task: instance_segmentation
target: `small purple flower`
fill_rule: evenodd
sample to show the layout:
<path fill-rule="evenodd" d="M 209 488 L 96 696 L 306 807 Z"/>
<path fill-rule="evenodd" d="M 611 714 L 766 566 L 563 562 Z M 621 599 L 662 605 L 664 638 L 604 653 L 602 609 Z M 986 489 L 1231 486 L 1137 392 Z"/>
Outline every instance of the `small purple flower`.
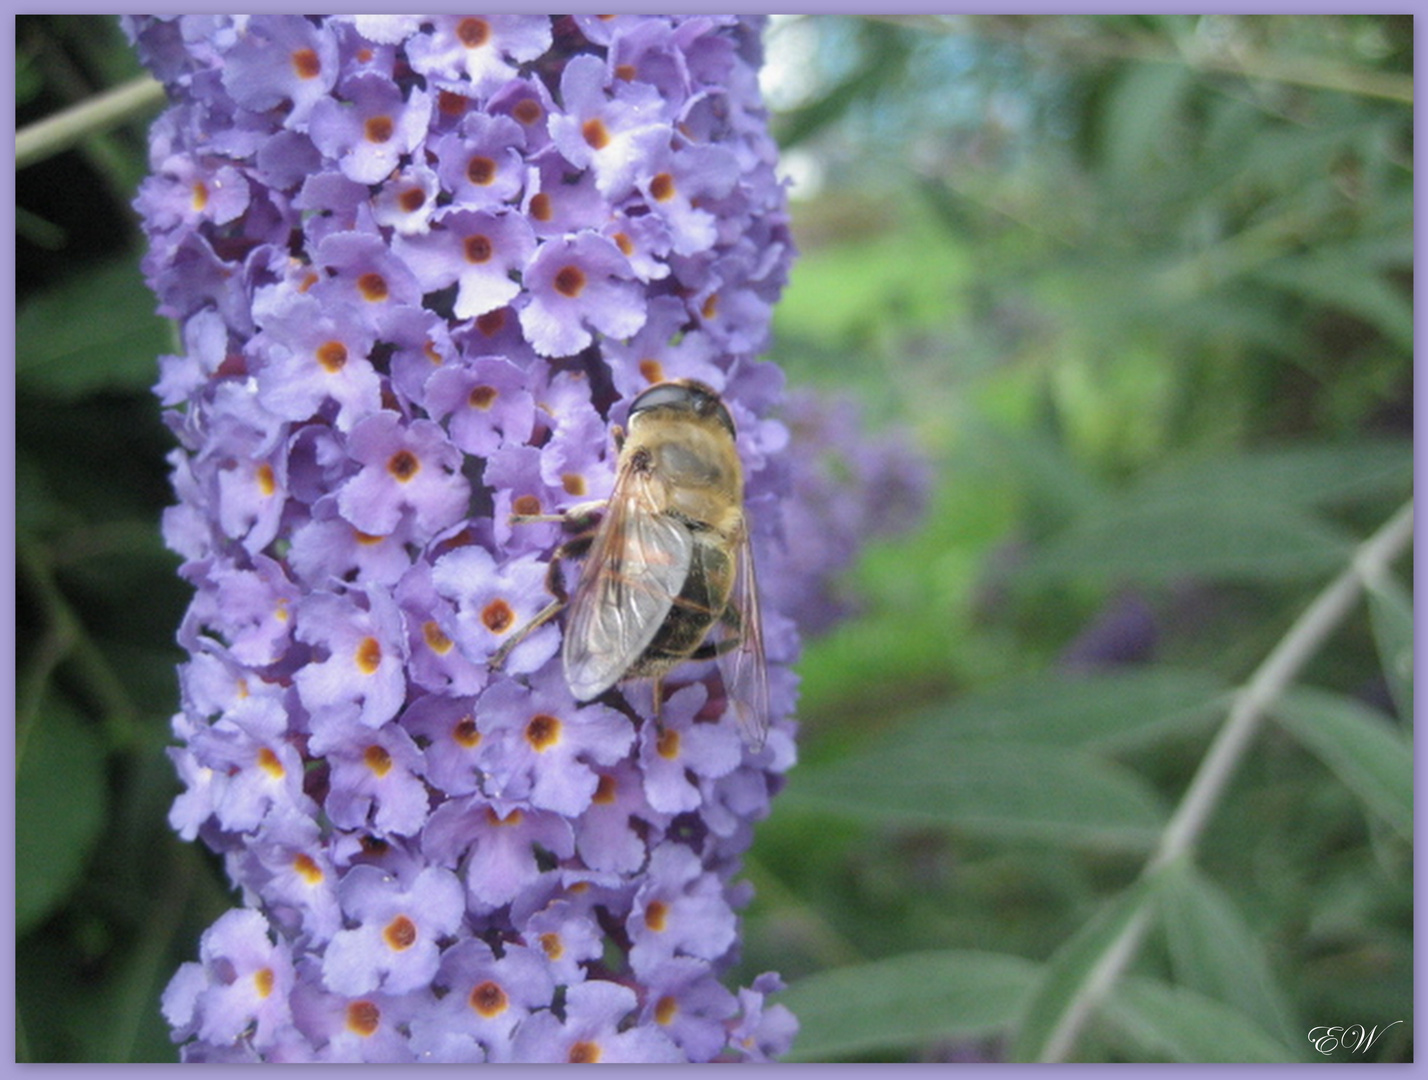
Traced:
<path fill-rule="evenodd" d="M 705 799 L 698 783 L 701 778 L 717 779 L 733 771 L 742 759 L 741 738 L 737 731 L 727 726 L 696 722 L 697 715 L 704 705 L 707 693 L 701 683 L 677 691 L 663 703 L 658 723 L 649 725 L 642 731 L 639 758 L 644 772 L 646 795 L 652 808 L 663 813 L 673 814 L 696 809 Z"/>
<path fill-rule="evenodd" d="M 304 707 L 315 716 L 349 715 L 366 728 L 377 728 L 397 714 L 405 695 L 404 648 L 399 611 L 385 591 L 373 588 L 361 593 L 314 592 L 303 598 L 296 612 L 295 637 L 313 648 L 314 656 L 293 678 Z"/>
<path fill-rule="evenodd" d="M 280 820 L 271 819 L 262 839 L 229 856 L 234 875 L 261 889 L 273 924 L 292 938 L 303 936 L 313 940 L 328 940 L 342 927 L 342 914 L 337 895 L 338 878 L 333 860 L 322 843 L 311 809 L 303 813 L 288 814 Z"/>
<path fill-rule="evenodd" d="M 222 70 L 223 85 L 238 106 L 262 114 L 291 103 L 283 122 L 296 129 L 304 125 L 315 106 L 327 99 L 338 77 L 337 48 L 333 38 L 308 22 L 281 16 L 259 15 L 246 20 L 226 54 Z M 216 26 L 211 32 L 224 33 Z"/>
<path fill-rule="evenodd" d="M 594 330 L 612 339 L 626 339 L 640 329 L 646 317 L 644 296 L 633 278 L 631 265 L 614 242 L 597 234 L 586 232 L 545 243 L 527 268 L 525 282 L 530 301 L 521 311 L 521 324 L 532 347 L 542 356 L 570 356 L 591 343 Z"/>
<path fill-rule="evenodd" d="M 713 1060 L 728 1039 L 726 1021 L 738 1011 L 735 997 L 711 976 L 708 965 L 692 957 L 671 957 L 647 973 L 648 994 L 642 1010 L 642 1018 L 667 1034 L 683 1051 L 687 1060 L 700 1061 Z"/>
<path fill-rule="evenodd" d="M 503 356 L 479 357 L 468 365 L 444 367 L 433 373 L 425 388 L 425 396 L 435 418 L 448 424 L 453 443 L 466 454 L 486 459 L 503 445 L 525 445 L 529 440 L 535 426 L 535 402 L 523 371 Z"/>
<path fill-rule="evenodd" d="M 323 805 L 333 824 L 343 829 L 365 831 L 377 837 L 416 835 L 428 817 L 429 798 L 420 774 L 424 762 L 420 748 L 400 727 L 385 726 L 373 732 L 349 713 L 329 713 L 315 722 L 309 750 L 324 757 L 329 767 L 329 791 Z"/>
<path fill-rule="evenodd" d="M 693 146 L 670 154 L 666 164 L 640 183 L 650 208 L 668 225 L 672 239 L 671 247 L 678 255 L 691 255 L 711 249 L 718 240 L 717 216 L 698 205 L 727 195 L 737 182 L 739 175 L 739 163 L 730 151 L 715 146 Z"/>
<path fill-rule="evenodd" d="M 588 964 L 598 960 L 604 948 L 604 932 L 587 909 L 565 898 L 557 898 L 531 914 L 525 921 L 528 933 L 545 958 L 547 969 L 559 985 L 569 985 L 580 981 Z"/>
<path fill-rule="evenodd" d="M 357 419 L 376 411 L 381 407 L 381 382 L 368 357 L 375 342 L 374 335 L 355 318 L 355 312 L 340 306 L 324 305 L 308 294 L 297 294 L 265 323 L 264 330 L 253 339 L 251 349 L 264 405 L 286 420 L 306 420 L 330 400 L 336 408 L 334 423 L 340 430 L 349 430 Z"/>
<path fill-rule="evenodd" d="M 323 984 L 341 994 L 360 995 L 380 989 L 395 995 L 430 985 L 442 960 L 438 941 L 456 932 L 465 909 L 460 881 L 451 872 L 432 866 L 421 871 L 408 887 L 373 866 L 356 866 L 343 878 L 338 894 L 350 927 L 334 933 L 323 958 Z"/>
<path fill-rule="evenodd" d="M 542 850 L 558 858 L 568 858 L 574 850 L 569 821 L 554 812 L 525 810 L 515 803 L 476 797 L 445 803 L 432 814 L 424 833 L 424 853 L 442 865 L 465 864 L 465 876 L 471 903 L 488 912 L 509 904 L 539 882 L 546 871 L 542 869 L 538 852 Z"/>
<path fill-rule="evenodd" d="M 439 181 L 434 171 L 422 164 L 414 163 L 406 168 L 396 171 L 383 182 L 381 190 L 372 203 L 373 221 L 377 226 L 391 228 L 397 234 L 402 236 L 424 233 L 429 229 L 439 190 Z"/>
<path fill-rule="evenodd" d="M 216 921 L 164 991 L 163 1011 L 186 1061 L 770 1061 L 792 1044 L 795 1020 L 765 998 L 780 987 L 773 975 L 731 992 L 720 984 L 738 953 L 739 862 L 795 755 L 793 714 L 800 630 L 827 622 L 829 582 L 892 499 L 913 511 L 919 485 L 892 483 L 907 461 L 891 446 L 864 469 L 851 423 L 793 399 L 785 425 L 780 370 L 758 359 L 792 255 L 784 193 L 757 88 L 760 20 L 733 16 L 190 15 L 124 17 L 123 25 L 174 101 L 151 131 L 150 175 L 136 200 L 150 242 L 143 269 L 184 350 L 161 360 L 157 392 L 178 445 L 169 457 L 177 500 L 162 528 L 195 595 L 178 637 L 186 651 L 171 759 L 183 784 L 170 824 L 218 853 L 243 905 Z M 512 522 L 607 498 L 619 458 L 611 430 L 646 386 L 672 377 L 696 377 L 721 393 L 735 420 L 762 589 L 772 715 L 767 742 L 756 752 L 740 738 L 715 664 L 690 662 L 669 673 L 658 709 L 645 688 L 618 686 L 593 702 L 574 702 L 559 657 L 565 620 L 553 617 L 519 641 L 496 672 L 488 660 L 550 604 L 555 574 L 572 588 L 578 565 L 551 566 L 567 531 L 553 522 Z M 867 487 L 848 494 L 835 481 L 849 470 Z"/>
<path fill-rule="evenodd" d="M 294 526 L 285 564 L 297 580 L 310 587 L 321 587 L 332 580 L 355 579 L 379 585 L 395 585 L 412 564 L 407 545 L 414 527 L 410 521 L 404 520 L 384 536 L 365 533 L 340 515 L 336 495 L 324 495 L 312 504 L 307 519 Z"/>
<path fill-rule="evenodd" d="M 670 105 L 655 86 L 637 82 L 612 84 L 605 63 L 594 56 L 575 57 L 566 65 L 561 81 L 561 98 L 566 110 L 552 117 L 550 128 L 553 141 L 562 154 L 573 166 L 592 169 L 599 192 L 614 202 L 633 191 L 640 174 L 670 142 L 674 131 L 667 112 Z"/>
<path fill-rule="evenodd" d="M 377 184 L 394 171 L 404 156 L 412 154 L 425 136 L 430 117 L 431 103 L 429 95 L 419 90 L 404 98 L 401 89 L 389 79 L 375 73 L 363 72 L 350 77 L 341 86 L 344 100 L 325 98 L 316 104 L 309 119 L 309 128 L 314 144 L 325 157 L 335 159 L 343 175 L 360 184 Z"/>
<path fill-rule="evenodd" d="M 224 226 L 239 217 L 248 207 L 250 193 L 247 181 L 242 173 L 216 159 L 197 159 L 177 154 L 161 165 L 143 186 L 134 204 L 141 213 L 168 229 L 193 228 L 205 221 Z"/>
<path fill-rule="evenodd" d="M 504 642 L 506 637 L 532 620 L 547 603 L 544 594 L 545 568 L 533 554 L 509 561 L 500 569 L 488 551 L 478 546 L 464 546 L 440 557 L 433 568 L 433 585 L 438 595 L 451 601 L 456 606 L 456 643 L 470 660 L 484 663 Z M 527 674 L 547 663 L 558 647 L 558 636 L 553 626 L 537 630 L 511 652 L 506 666 L 509 671 Z"/>
<path fill-rule="evenodd" d="M 528 217 L 537 236 L 544 239 L 587 231 L 601 231 L 612 215 L 609 204 L 597 189 L 593 174 L 577 169 L 558 153 L 552 150 L 531 156 L 521 211 Z"/>
<path fill-rule="evenodd" d="M 716 875 L 706 871 L 699 859 L 687 848 L 672 845 L 659 848 L 652 855 L 650 865 L 626 924 L 631 939 L 630 962 L 637 975 L 648 972 L 673 956 L 692 956 L 710 962 L 722 959 L 735 942 L 735 920 Z"/>
<path fill-rule="evenodd" d="M 738 1050 L 743 1060 L 759 1063 L 771 1062 L 790 1045 L 797 1030 L 797 1020 L 784 1005 L 768 1005 L 766 998 L 784 988 L 782 982 L 777 975 L 766 973 L 755 978 L 752 987 L 738 990 L 741 1012 L 739 1019 L 730 1030 L 730 1044 Z"/>
<path fill-rule="evenodd" d="M 284 1053 L 271 1055 L 273 1061 L 289 1061 L 406 1063 L 416 1060 L 408 1033 L 411 1020 L 429 1008 L 429 994 L 420 991 L 405 995 L 392 995 L 381 992 L 351 995 L 328 991 L 323 984 L 319 963 L 307 958 L 297 966 L 297 975 L 292 997 L 292 1012 L 296 1037 Z"/>
<path fill-rule="evenodd" d="M 483 735 L 490 743 L 487 792 L 500 798 L 528 800 L 531 806 L 555 811 L 574 820 L 589 806 L 599 786 L 598 765 L 612 765 L 623 758 L 635 735 L 629 720 L 618 712 L 595 702 L 578 708 L 560 673 L 548 669 L 533 676 L 529 687 L 520 687 L 509 681 L 497 682 L 484 693 L 477 705 Z"/>
<path fill-rule="evenodd" d="M 292 627 L 291 612 L 300 595 L 298 587 L 288 579 L 281 565 L 267 556 L 255 555 L 251 571 L 223 564 L 208 571 L 186 618 L 186 633 L 201 634 L 208 631 L 227 641 L 231 655 L 241 663 L 261 667 L 278 661 L 287 648 Z"/>
<path fill-rule="evenodd" d="M 520 123 L 506 116 L 470 113 L 463 120 L 459 129 L 436 142 L 437 172 L 443 187 L 465 206 L 473 208 L 499 207 L 518 199 L 523 187 L 525 172 L 523 154 L 525 135 Z"/>
<path fill-rule="evenodd" d="M 647 854 L 643 836 L 647 828 L 665 828 L 671 816 L 657 810 L 649 804 L 638 769 L 628 762 L 622 762 L 609 769 L 597 770 L 597 784 L 589 804 L 576 824 L 576 849 L 584 863 L 593 870 L 620 873 L 630 873 L 641 869 Z"/>
<path fill-rule="evenodd" d="M 549 1004 L 557 984 L 542 953 L 516 944 L 506 944 L 499 958 L 485 941 L 467 939 L 445 951 L 435 982 L 446 990 L 434 1010 L 413 1023 L 413 1043 L 419 1047 L 429 1044 L 439 1045 L 453 1035 L 468 1040 L 479 1056 L 465 1060 L 512 1060 L 510 1047 L 513 1034 L 526 1019 Z"/>
<path fill-rule="evenodd" d="M 299 288 L 310 285 L 312 294 L 328 305 L 351 304 L 360 318 L 379 337 L 384 336 L 399 312 L 420 304 L 421 289 L 411 268 L 390 248 L 379 234 L 356 231 L 342 231 L 321 236 L 315 245 L 314 260 L 323 273 L 305 278 Z"/>
<path fill-rule="evenodd" d="M 628 987 L 606 982 L 586 982 L 571 986 L 567 994 L 564 1020 L 558 1019 L 552 1011 L 535 1014 L 518 1032 L 512 1048 L 512 1060 L 526 1062 L 616 1063 L 674 1063 L 686 1060 L 670 1038 L 656 1027 L 638 1026 L 625 1029 L 622 1021 L 636 1010 L 636 996 Z"/>
<path fill-rule="evenodd" d="M 163 1013 L 174 1029 L 192 1034 L 201 1041 L 215 1045 L 232 1044 L 243 1038 L 258 1052 L 272 1046 L 281 1030 L 290 1022 L 290 996 L 294 982 L 293 964 L 284 945 L 273 942 L 263 915 L 251 909 L 233 909 L 223 915 L 204 934 L 200 943 L 200 962 L 184 964 L 163 995 Z"/>
<path fill-rule="evenodd" d="M 517 73 L 517 64 L 534 60 L 549 48 L 552 38 L 549 18 L 544 16 L 510 15 L 476 16 L 438 15 L 431 17 L 432 33 L 413 35 L 406 43 L 407 52 L 414 70 L 448 85 L 468 82 L 474 96 L 487 96 Z"/>
<path fill-rule="evenodd" d="M 419 419 L 404 427 L 397 414 L 385 410 L 372 413 L 354 425 L 349 438 L 349 453 L 360 468 L 338 491 L 338 508 L 344 517 L 363 532 L 382 535 L 394 530 L 407 514 L 417 529 L 414 540 L 422 542 L 460 520 L 468 505 L 469 487 L 460 470 L 461 456 L 437 424 Z"/>
<path fill-rule="evenodd" d="M 524 216 L 502 210 L 494 212 L 452 209 L 434 214 L 432 231 L 400 240 L 395 247 L 416 274 L 424 291 L 433 292 L 457 284 L 454 312 L 459 319 L 473 318 L 504 306 L 521 293 L 521 286 L 510 274 L 526 266 L 536 246 L 535 236 Z"/>
<path fill-rule="evenodd" d="M 404 712 L 403 725 L 423 749 L 425 763 L 421 773 L 432 783 L 450 795 L 477 794 L 484 779 L 481 763 L 484 737 L 476 722 L 476 700 L 474 696 L 457 696 L 433 693 L 415 699 Z"/>

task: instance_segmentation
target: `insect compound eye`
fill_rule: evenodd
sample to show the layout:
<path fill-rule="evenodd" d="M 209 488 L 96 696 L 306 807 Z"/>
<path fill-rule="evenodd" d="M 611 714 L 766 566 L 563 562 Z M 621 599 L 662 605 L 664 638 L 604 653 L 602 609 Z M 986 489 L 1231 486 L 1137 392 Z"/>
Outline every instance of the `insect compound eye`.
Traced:
<path fill-rule="evenodd" d="M 663 407 L 671 407 L 692 410 L 697 410 L 696 389 L 683 383 L 669 382 L 655 385 L 641 393 L 633 402 L 630 411 L 631 416 L 646 410 Z"/>
<path fill-rule="evenodd" d="M 691 379 L 656 384 L 643 392 L 633 401 L 630 411 L 631 417 L 642 411 L 664 407 L 690 410 L 702 417 L 713 417 L 733 435 L 735 430 L 731 416 L 720 397 L 710 388 Z"/>
<path fill-rule="evenodd" d="M 721 399 L 712 398 L 712 412 L 720 424 L 728 431 L 731 436 L 736 436 L 736 430 L 731 415 Z"/>

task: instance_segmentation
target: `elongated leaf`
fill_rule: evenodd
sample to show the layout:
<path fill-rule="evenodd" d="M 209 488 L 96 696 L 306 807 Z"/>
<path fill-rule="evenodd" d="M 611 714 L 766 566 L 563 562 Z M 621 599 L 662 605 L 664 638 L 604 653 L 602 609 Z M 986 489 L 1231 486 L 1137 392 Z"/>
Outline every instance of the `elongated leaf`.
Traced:
<path fill-rule="evenodd" d="M 1034 580 L 1086 575 L 1149 583 L 1164 583 L 1186 578 L 1211 578 L 1278 581 L 1323 576 L 1341 567 L 1351 554 L 1349 538 L 1310 516 L 1292 508 L 1250 499 L 1187 497 L 1146 502 L 1127 501 L 1108 507 L 1104 513 L 1084 518 L 1052 540 L 1032 559 L 1022 573 Z"/>
<path fill-rule="evenodd" d="M 1010 429 L 969 408 L 957 417 L 958 428 L 967 433 L 953 467 L 959 471 L 974 474 L 988 472 L 1025 487 L 1038 512 L 1055 520 L 1094 511 L 1107 496 L 1103 490 L 1075 459 L 1063 443 L 1043 432 Z"/>
<path fill-rule="evenodd" d="M 967 742 L 949 747 L 944 754 L 927 754 L 911 746 L 907 752 L 884 752 L 824 768 L 796 770 L 782 799 L 784 806 L 799 806 L 864 819 L 906 822 L 960 829 L 975 833 L 1117 849 L 1145 850 L 1164 821 L 1164 808 L 1138 777 L 1124 769 L 1079 751 L 1023 745 Z"/>
<path fill-rule="evenodd" d="M 1182 1063 L 1253 1063 L 1292 1062 L 1301 1059 L 1288 1046 L 1271 1036 L 1244 1013 L 1194 991 L 1142 977 L 1128 977 L 1115 989 L 1103 1012 L 1106 1019 L 1150 1059 L 1163 1058 Z"/>
<path fill-rule="evenodd" d="M 819 973 L 794 983 L 779 999 L 799 1018 L 800 1031 L 788 1061 L 829 1060 L 870 1051 L 916 1047 L 935 1039 L 970 1038 L 1011 1030 L 1035 981 L 1038 965 L 1021 957 L 985 952 L 949 950 L 909 954 Z"/>
<path fill-rule="evenodd" d="M 1350 444 L 1326 443 L 1217 456 L 1178 462 L 1138 483 L 1131 498 L 1137 502 L 1157 502 L 1191 498 L 1204 502 L 1238 499 L 1267 504 L 1291 504 L 1303 509 L 1411 491 L 1413 475 L 1413 450 L 1410 440 L 1377 440 L 1357 440 Z"/>
<path fill-rule="evenodd" d="M 1019 1062 L 1044 1061 L 1054 1048 L 1052 1043 L 1069 1013 L 1088 1004 L 1093 1011 L 1100 1003 L 1092 1000 L 1094 993 L 1089 985 L 1098 966 L 1123 932 L 1134 922 L 1138 923 L 1152 917 L 1151 907 L 1159 889 L 1160 875 L 1142 878 L 1109 901 L 1056 952 L 1044 969 L 1042 980 L 1032 995 L 1012 1048 L 1012 1059 Z"/>
<path fill-rule="evenodd" d="M 1123 746 L 1195 723 L 1219 708 L 1227 687 L 1208 672 L 1160 668 L 1102 675 L 1072 676 L 1053 672 L 979 692 L 924 714 L 902 733 L 902 739 L 923 753 L 943 755 L 960 742 L 988 740 L 1058 746 Z"/>
<path fill-rule="evenodd" d="M 1374 327 L 1388 339 L 1410 353 L 1413 347 L 1413 310 L 1411 293 L 1390 283 L 1384 275 L 1365 273 L 1363 265 L 1345 260 L 1331 252 L 1281 259 L 1256 269 L 1254 276 L 1260 280 L 1309 300 L 1325 304 L 1354 315 Z"/>
<path fill-rule="evenodd" d="M 17 773 L 15 796 L 16 830 L 15 869 L 16 932 L 22 934 L 39 923 L 72 889 L 102 828 L 107 791 L 104 780 L 102 746 L 92 727 L 84 723 L 71 708 L 51 694 L 33 720 Z"/>
<path fill-rule="evenodd" d="M 1367 591 L 1371 620 L 1385 676 L 1401 719 L 1409 723 L 1413 716 L 1413 643 L 1414 637 L 1412 600 L 1404 588 L 1390 577 L 1370 585 Z"/>
<path fill-rule="evenodd" d="M 1130 182 L 1165 160 L 1162 150 L 1169 134 L 1176 126 L 1176 115 L 1193 83 L 1193 76 L 1187 67 L 1169 64 L 1131 64 L 1125 66 L 1106 107 L 1104 116 L 1107 168 L 1110 173 Z"/>
<path fill-rule="evenodd" d="M 158 378 L 157 356 L 174 349 L 170 324 L 154 315 L 155 303 L 139 272 L 136 259 L 127 259 L 90 269 L 69 282 L 27 303 L 16 315 L 17 379 L 22 389 L 67 401 L 104 390 L 142 390 L 152 386 Z"/>
<path fill-rule="evenodd" d="M 1391 719 L 1349 698 L 1319 690 L 1300 687 L 1281 695 L 1270 710 L 1294 738 L 1324 763 L 1371 810 L 1408 841 L 1413 837 L 1413 754 L 1411 742 L 1401 735 Z"/>
<path fill-rule="evenodd" d="M 1289 1006 L 1271 971 L 1262 946 L 1228 896 L 1186 860 L 1169 869 L 1160 900 L 1161 919 L 1177 985 L 1198 992 L 1234 1010 L 1286 1045 L 1293 1045 L 1300 1034 L 1294 1027 Z"/>

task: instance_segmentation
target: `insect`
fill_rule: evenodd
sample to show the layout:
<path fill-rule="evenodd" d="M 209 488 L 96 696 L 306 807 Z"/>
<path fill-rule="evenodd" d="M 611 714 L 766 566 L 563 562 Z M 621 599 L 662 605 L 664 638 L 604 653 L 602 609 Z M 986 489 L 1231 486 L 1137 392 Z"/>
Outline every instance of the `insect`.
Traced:
<path fill-rule="evenodd" d="M 694 379 L 658 382 L 641 393 L 630 406 L 628 433 L 612 428 L 619 461 L 612 495 L 603 503 L 583 504 L 556 515 L 512 515 L 511 522 L 558 521 L 575 536 L 555 550 L 546 584 L 555 600 L 503 644 L 489 661 L 494 669 L 533 630 L 569 607 L 562 657 L 566 680 L 577 701 L 589 701 L 623 680 L 652 678 L 657 709 L 662 678 L 683 661 L 715 659 L 747 743 L 760 748 L 768 728 L 768 684 L 749 527 L 743 507 L 743 477 L 731 414 L 714 389 Z M 560 568 L 562 559 L 583 555 L 586 559 L 572 596 L 566 593 Z"/>

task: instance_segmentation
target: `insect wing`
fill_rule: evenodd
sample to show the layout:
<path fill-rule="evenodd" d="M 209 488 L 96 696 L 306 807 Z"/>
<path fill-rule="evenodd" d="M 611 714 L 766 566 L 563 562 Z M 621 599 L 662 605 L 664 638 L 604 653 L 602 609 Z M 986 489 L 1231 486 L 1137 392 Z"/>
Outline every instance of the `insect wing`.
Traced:
<path fill-rule="evenodd" d="M 649 475 L 626 467 L 619 476 L 574 594 L 563 649 L 563 661 L 567 681 L 576 700 L 588 701 L 619 681 L 655 637 L 682 588 L 690 566 L 693 544 L 687 529 L 659 512 Z"/>
<path fill-rule="evenodd" d="M 737 617 L 738 629 L 727 631 L 738 634 L 738 644 L 719 655 L 719 665 L 727 694 L 746 740 L 755 751 L 761 748 L 767 733 L 770 712 L 768 680 L 762 633 L 762 623 L 751 544 L 746 523 L 742 537 L 736 546 L 737 567 L 729 605 Z"/>

